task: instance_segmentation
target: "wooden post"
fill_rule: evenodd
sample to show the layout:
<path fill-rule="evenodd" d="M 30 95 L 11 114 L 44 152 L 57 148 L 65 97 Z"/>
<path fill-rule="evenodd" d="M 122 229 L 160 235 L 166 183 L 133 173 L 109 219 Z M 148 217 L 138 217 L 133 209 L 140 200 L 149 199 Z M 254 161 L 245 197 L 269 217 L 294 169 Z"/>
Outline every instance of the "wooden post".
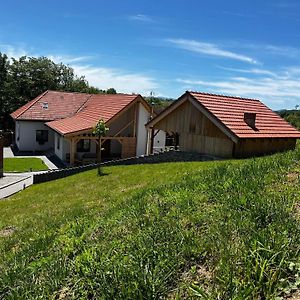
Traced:
<path fill-rule="evenodd" d="M 71 138 L 70 143 L 70 165 L 73 166 L 74 166 L 75 158 L 76 147 L 77 143 L 75 139 Z"/>
<path fill-rule="evenodd" d="M 102 141 L 101 137 L 99 137 L 99 141 L 98 144 L 99 142 L 98 151 L 98 174 L 99 176 L 102 175 L 101 168 L 101 161 L 102 157 L 101 159 L 102 145 Z"/>
<path fill-rule="evenodd" d="M 138 103 L 139 102 L 135 103 L 134 108 L 134 116 L 133 131 L 133 137 L 136 137 L 136 133 L 137 119 L 137 107 Z"/>
<path fill-rule="evenodd" d="M 153 154 L 154 142 L 154 136 L 155 138 L 154 132 L 154 128 L 151 128 L 151 132 L 150 143 L 150 154 Z"/>

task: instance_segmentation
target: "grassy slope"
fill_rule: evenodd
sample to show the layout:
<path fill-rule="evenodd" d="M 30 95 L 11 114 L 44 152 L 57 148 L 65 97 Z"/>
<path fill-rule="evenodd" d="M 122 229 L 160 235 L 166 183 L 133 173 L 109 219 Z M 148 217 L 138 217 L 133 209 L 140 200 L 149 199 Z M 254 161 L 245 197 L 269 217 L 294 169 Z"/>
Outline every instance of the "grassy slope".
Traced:
<path fill-rule="evenodd" d="M 107 176 L 97 177 L 95 170 L 53 182 L 33 186 L 7 200 L 0 202 L 0 230 L 12 226 L 18 230 L 10 236 L 0 238 L 0 291 L 6 299 L 45 298 L 57 297 L 125 299 L 171 297 L 202 297 L 210 299 L 246 299 L 271 298 L 297 287 L 297 275 L 299 271 L 299 252 L 300 234 L 299 221 L 296 217 L 297 200 L 299 196 L 300 150 L 255 160 L 203 163 L 177 163 L 137 166 L 125 166 L 105 168 Z"/>
<path fill-rule="evenodd" d="M 42 160 L 38 158 L 4 158 L 4 172 L 22 172 L 37 171 L 48 170 L 48 168 Z"/>

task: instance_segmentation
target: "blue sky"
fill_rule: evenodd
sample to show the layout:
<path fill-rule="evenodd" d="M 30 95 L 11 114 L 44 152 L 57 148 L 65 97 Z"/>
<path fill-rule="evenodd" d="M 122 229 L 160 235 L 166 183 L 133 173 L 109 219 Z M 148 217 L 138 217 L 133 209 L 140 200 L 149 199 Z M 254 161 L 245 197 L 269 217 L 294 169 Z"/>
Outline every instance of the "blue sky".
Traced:
<path fill-rule="evenodd" d="M 170 0 L 150 1 L 141 0 L 105 1 L 63 1 L 12 0 L 1 3 L 0 33 L 0 51 L 17 58 L 22 55 L 39 56 L 47 56 L 58 62 L 62 62 L 73 67 L 77 75 L 84 75 L 91 84 L 100 88 L 114 87 L 120 92 L 149 94 L 152 90 L 156 95 L 177 98 L 187 90 L 193 90 L 258 98 L 274 109 L 293 108 L 300 103 L 300 2 L 296 0 L 232 1 Z"/>

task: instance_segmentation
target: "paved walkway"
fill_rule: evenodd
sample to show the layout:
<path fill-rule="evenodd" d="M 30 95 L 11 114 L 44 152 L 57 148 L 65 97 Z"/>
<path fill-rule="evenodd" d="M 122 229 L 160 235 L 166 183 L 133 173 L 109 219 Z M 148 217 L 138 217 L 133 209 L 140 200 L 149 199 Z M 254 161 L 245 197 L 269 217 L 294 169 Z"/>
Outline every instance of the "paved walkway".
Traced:
<path fill-rule="evenodd" d="M 33 184 L 33 175 L 46 172 L 48 171 L 39 171 L 37 172 L 15 173 L 4 173 L 4 177 L 0 179 L 0 199 L 5 198 L 24 189 Z M 20 155 L 15 156 L 10 147 L 5 147 L 3 152 L 4 158 L 14 158 L 12 157 L 21 158 L 38 158 L 44 161 L 50 171 L 51 170 L 59 169 L 45 156 L 24 156 Z"/>
<path fill-rule="evenodd" d="M 4 147 L 3 150 L 3 154 L 4 158 L 13 158 L 14 156 L 14 154 L 10 147 Z"/>

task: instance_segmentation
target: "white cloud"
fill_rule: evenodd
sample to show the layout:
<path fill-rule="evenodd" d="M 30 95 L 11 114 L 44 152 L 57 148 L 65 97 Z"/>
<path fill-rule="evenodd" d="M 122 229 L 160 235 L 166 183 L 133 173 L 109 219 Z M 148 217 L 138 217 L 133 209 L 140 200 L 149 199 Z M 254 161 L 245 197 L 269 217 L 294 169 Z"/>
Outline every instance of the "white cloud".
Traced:
<path fill-rule="evenodd" d="M 218 66 L 218 68 L 229 71 L 244 73 L 250 74 L 261 75 L 267 75 L 275 77 L 277 76 L 276 73 L 273 72 L 268 70 L 255 68 L 249 69 L 244 69 L 230 68 L 226 67 Z"/>
<path fill-rule="evenodd" d="M 128 17 L 129 20 L 142 22 L 149 23 L 154 22 L 154 21 L 150 16 L 143 14 L 138 14 L 129 16 Z"/>
<path fill-rule="evenodd" d="M 253 64 L 257 64 L 258 62 L 254 59 L 248 56 L 225 50 L 221 48 L 217 45 L 215 44 L 185 39 L 167 39 L 166 41 L 176 47 L 179 48 L 193 52 L 204 54 L 211 56 L 228 58 L 231 59 L 245 62 Z"/>
<path fill-rule="evenodd" d="M 28 55 L 28 52 L 22 48 L 17 48 L 11 45 L 5 44 L 0 44 L 0 52 L 4 53 L 9 57 L 7 58 L 12 58 L 12 57 L 17 59 L 23 56 Z"/>
<path fill-rule="evenodd" d="M 74 68 L 76 74 L 85 76 L 89 83 L 89 84 L 97 87 L 101 89 L 105 89 L 113 87 L 119 92 L 128 93 L 140 93 L 144 95 L 149 95 L 151 91 L 156 91 L 159 86 L 153 78 L 143 74 L 131 72 L 125 70 L 109 68 L 98 67 L 94 67 L 89 65 L 82 65 L 76 64 L 70 66 Z"/>
<path fill-rule="evenodd" d="M 86 63 L 93 57 L 89 56 L 79 56 L 46 54 L 39 54 L 9 45 L 0 45 L 0 52 L 6 53 L 9 58 L 13 57 L 17 59 L 23 55 L 36 57 L 43 56 L 47 57 L 57 63 L 67 64 L 74 69 L 76 75 L 80 76 L 84 76 L 90 85 L 103 89 L 114 88 L 121 93 L 138 93 L 149 96 L 151 91 L 155 91 L 156 95 L 161 95 L 158 91 L 159 85 L 155 79 L 146 74 L 133 72 L 126 70 L 95 66 Z"/>
<path fill-rule="evenodd" d="M 290 107 L 291 108 L 295 107 L 295 105 L 300 103 L 300 80 L 299 75 L 300 69 L 296 68 L 292 68 L 280 72 L 271 77 L 266 76 L 261 78 L 231 77 L 224 80 L 218 80 L 212 81 L 203 79 L 197 80 L 177 79 L 177 82 L 183 83 L 185 88 L 196 90 L 201 90 L 224 94 L 261 99 L 273 108 L 277 109 Z"/>
<path fill-rule="evenodd" d="M 86 61 L 91 59 L 93 57 L 89 56 L 81 56 L 77 57 L 69 56 L 51 55 L 47 55 L 47 57 L 56 63 L 60 63 L 63 62 L 65 64 L 71 64 Z"/>
<path fill-rule="evenodd" d="M 250 50 L 257 52 L 257 54 L 261 55 L 265 55 L 270 56 L 268 55 L 277 56 L 281 56 L 289 58 L 298 58 L 300 55 L 300 49 L 290 46 L 274 45 L 270 44 L 248 43 L 233 42 L 231 43 L 237 47 Z"/>

